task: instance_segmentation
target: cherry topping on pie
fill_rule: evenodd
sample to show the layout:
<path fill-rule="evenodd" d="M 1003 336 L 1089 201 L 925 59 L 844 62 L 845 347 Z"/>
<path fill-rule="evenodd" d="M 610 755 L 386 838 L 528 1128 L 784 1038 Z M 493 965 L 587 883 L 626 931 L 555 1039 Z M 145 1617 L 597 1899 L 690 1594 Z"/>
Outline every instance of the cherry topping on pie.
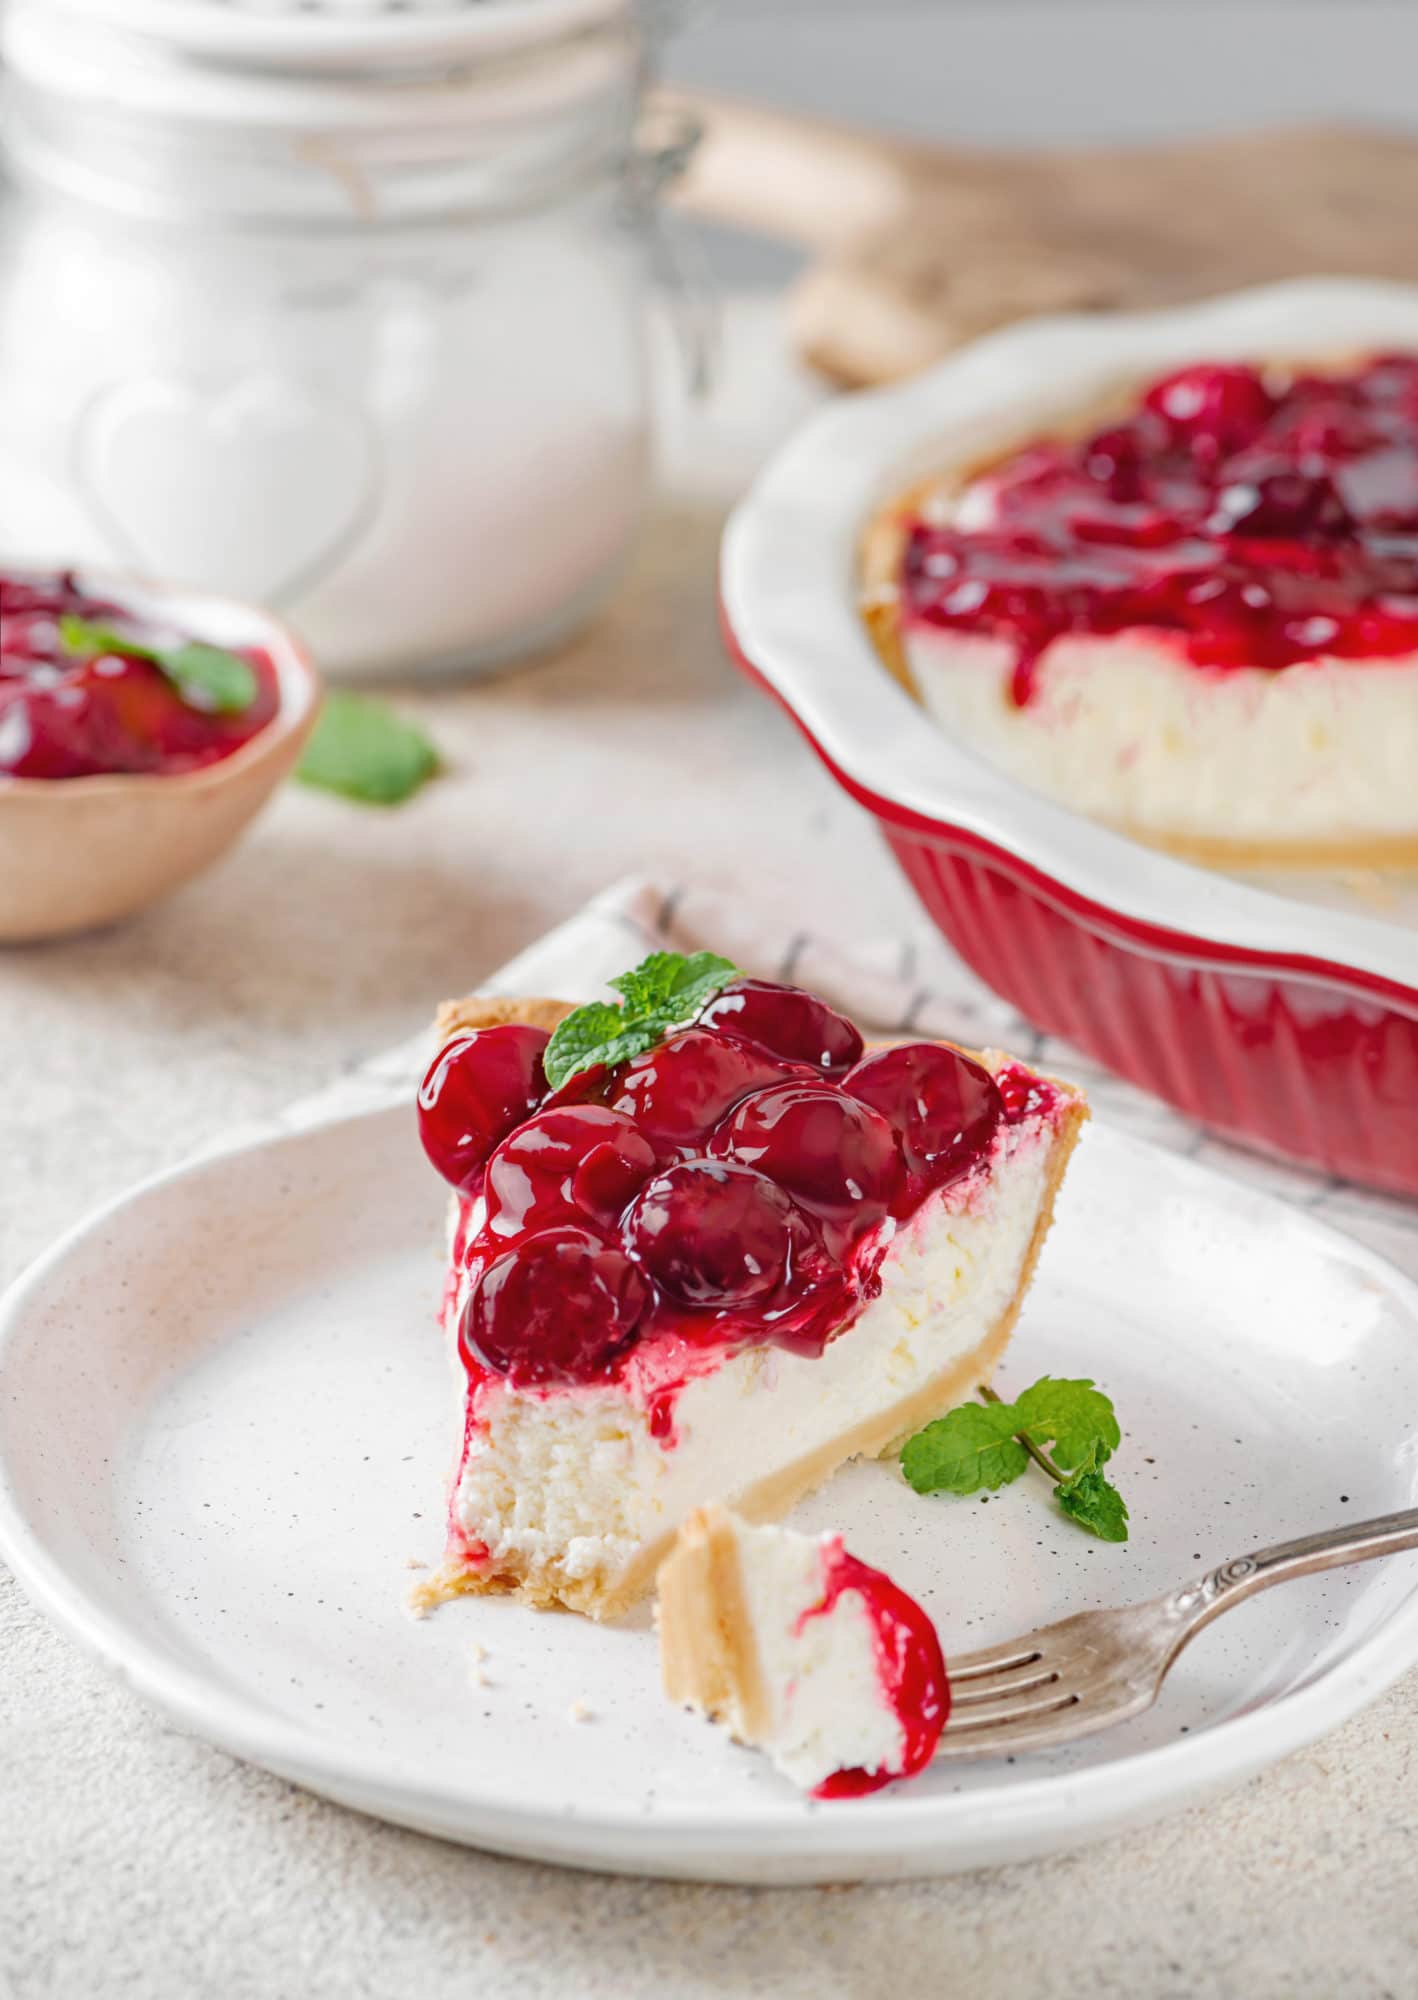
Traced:
<path fill-rule="evenodd" d="M 1014 699 L 1026 704 L 1037 689 L 1039 660 L 1056 638 L 1140 630 L 1165 635 L 1197 665 L 1214 669 L 1279 669 L 1314 657 L 1370 659 L 1418 652 L 1418 358 L 1385 355 L 1345 375 L 1300 374 L 1273 388 L 1256 368 L 1237 364 L 1199 364 L 1154 383 L 1131 414 L 1080 440 L 1044 440 L 1015 453 L 976 481 L 967 514 L 952 522 L 917 519 L 909 530 L 902 571 L 904 616 L 918 623 L 1005 639 L 1015 650 Z"/>
<path fill-rule="evenodd" d="M 507 1136 L 488 1161 L 485 1188 L 488 1226 L 496 1235 L 511 1236 L 565 1222 L 584 1224 L 590 1219 L 610 1229 L 657 1165 L 654 1150 L 630 1118 L 599 1105 L 542 1108 Z"/>
<path fill-rule="evenodd" d="M 872 1227 L 888 1214 L 900 1169 L 896 1141 L 890 1124 L 870 1104 L 823 1086 L 787 1084 L 763 1090 L 744 1100 L 713 1136 L 709 1149 L 716 1156 L 757 1168 L 820 1217 L 858 1229 Z"/>
<path fill-rule="evenodd" d="M 806 1223 L 782 1188 L 750 1167 L 716 1159 L 699 1159 L 678 1164 L 646 1185 L 624 1219 L 624 1241 L 628 1252 L 663 1292 L 687 1305 L 707 1308 L 741 1305 L 766 1297 L 782 1286 L 795 1243 L 806 1238 Z"/>
<path fill-rule="evenodd" d="M 897 1134 L 908 1173 L 930 1187 L 942 1186 L 970 1169 L 987 1150 L 1004 1111 L 1000 1093 L 989 1071 L 957 1051 L 942 1045 L 917 1043 L 894 1047 L 866 1059 L 845 1078 L 843 1089 L 876 1111 Z"/>
<path fill-rule="evenodd" d="M 771 1057 L 762 1048 L 701 1027 L 689 1027 L 627 1064 L 610 1105 L 633 1119 L 652 1144 L 666 1154 L 682 1148 L 700 1149 L 705 1138 L 733 1106 L 750 1092 L 794 1075 L 796 1066 Z"/>
<path fill-rule="evenodd" d="M 1217 457 L 1244 446 L 1266 424 L 1274 409 L 1274 399 L 1255 370 L 1245 366 L 1204 364 L 1180 371 L 1154 384 L 1143 399 L 1143 407 L 1162 416 L 1172 440 L 1203 456 Z"/>
<path fill-rule="evenodd" d="M 746 978 L 729 983 L 701 1013 L 701 1025 L 721 1029 L 791 1061 L 804 1063 L 826 1075 L 839 1076 L 862 1057 L 863 1039 L 855 1026 L 815 996 L 799 988 Z"/>
<path fill-rule="evenodd" d="M 828 1007 L 800 991 L 743 979 L 709 1004 L 720 1025 L 689 1024 L 626 1064 L 580 1071 L 549 1092 L 543 1061 L 549 1038 L 542 1029 L 510 1024 L 455 1035 L 432 1064 L 419 1094 L 420 1133 L 431 1160 L 462 1197 L 454 1260 L 468 1289 L 459 1331 L 467 1367 L 523 1384 L 604 1380 L 649 1332 L 671 1332 L 691 1347 L 730 1339 L 769 1341 L 816 1353 L 878 1290 L 887 1216 L 907 1216 L 931 1190 L 966 1172 L 990 1147 L 1003 1112 L 1000 1091 L 984 1068 L 947 1047 L 915 1043 L 841 1067 L 861 1045 L 854 1029 Z M 1028 1093 L 1038 1080 L 1020 1070 L 1009 1116 L 1048 1106 Z"/>
<path fill-rule="evenodd" d="M 541 1059 L 550 1038 L 546 1030 L 522 1024 L 504 1024 L 456 1035 L 440 1050 L 425 1075 L 418 1094 L 419 1129 L 424 1148 L 436 1170 L 455 1188 L 464 1191 L 474 1188 L 495 1145 L 535 1109 L 547 1090 Z"/>
<path fill-rule="evenodd" d="M 633 1337 L 650 1299 L 644 1280 L 623 1252 L 584 1230 L 564 1226 L 528 1235 L 482 1270 L 464 1310 L 459 1340 L 466 1357 L 517 1383 L 588 1381 L 604 1373 Z"/>

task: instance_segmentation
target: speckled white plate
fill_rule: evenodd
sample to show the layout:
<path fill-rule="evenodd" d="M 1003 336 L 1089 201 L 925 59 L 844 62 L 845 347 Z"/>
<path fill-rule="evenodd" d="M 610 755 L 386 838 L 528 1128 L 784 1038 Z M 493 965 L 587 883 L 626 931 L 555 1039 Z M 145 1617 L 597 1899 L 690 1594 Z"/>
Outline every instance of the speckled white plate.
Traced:
<path fill-rule="evenodd" d="M 1294 1584 L 1238 1609 L 1197 1640 L 1150 1715 L 1065 1754 L 935 1773 L 868 1800 L 817 1806 L 794 1795 L 763 1762 L 662 1701 L 648 1612 L 610 1629 L 497 1601 L 454 1603 L 420 1624 L 404 1610 L 415 1562 L 437 1559 L 453 1409 L 433 1313 L 440 1277 L 441 1199 L 401 1108 L 269 1141 L 159 1179 L 80 1227 L 31 1270 L 0 1311 L 0 1549 L 44 1608 L 184 1727 L 314 1790 L 399 1823 L 521 1856 L 658 1875 L 782 1883 L 945 1872 L 1082 1843 L 1197 1798 L 1332 1728 L 1418 1658 L 1418 1559 L 1407 1556 Z M 1098 1127 L 1087 1134 L 1001 1381 L 1020 1386 L 1038 1372 L 1093 1372 L 1114 1393 L 1127 1433 L 1116 1471 L 1133 1507 L 1132 1543 L 1098 1545 L 1061 1520 L 1034 1474 L 988 1502 L 913 1497 L 890 1465 L 856 1465 L 798 1513 L 804 1526 L 842 1525 L 855 1549 L 922 1595 L 950 1648 L 981 1645 L 1069 1611 L 1150 1594 L 1249 1546 L 1413 1503 L 1418 1484 L 1418 1290 L 1381 1261 L 1288 1206 Z"/>

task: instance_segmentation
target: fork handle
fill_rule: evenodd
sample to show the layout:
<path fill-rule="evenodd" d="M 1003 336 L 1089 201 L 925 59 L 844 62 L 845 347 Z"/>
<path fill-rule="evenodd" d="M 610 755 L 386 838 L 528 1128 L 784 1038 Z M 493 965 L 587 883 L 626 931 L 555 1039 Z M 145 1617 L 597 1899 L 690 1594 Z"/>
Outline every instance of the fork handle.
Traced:
<path fill-rule="evenodd" d="M 1266 1588 L 1297 1577 L 1418 1547 L 1418 1507 L 1264 1548 L 1221 1564 L 1196 1582 L 1174 1593 L 1167 1606 L 1185 1626 L 1187 1639 L 1224 1610 Z"/>

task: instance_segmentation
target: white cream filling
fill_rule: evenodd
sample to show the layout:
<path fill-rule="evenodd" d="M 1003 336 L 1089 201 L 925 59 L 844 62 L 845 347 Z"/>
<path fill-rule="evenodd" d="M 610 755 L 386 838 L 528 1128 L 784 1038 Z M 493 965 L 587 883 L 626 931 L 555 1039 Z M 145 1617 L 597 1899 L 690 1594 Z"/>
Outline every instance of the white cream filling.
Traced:
<path fill-rule="evenodd" d="M 491 1380 L 478 1388 L 477 1419 L 454 1494 L 453 1516 L 469 1540 L 534 1572 L 554 1563 L 565 1577 L 609 1584 L 640 1551 L 673 1530 L 694 1507 L 716 1500 L 729 1506 L 768 1476 L 807 1457 L 917 1390 L 980 1342 L 1006 1309 L 1017 1288 L 1045 1190 L 1053 1131 L 1043 1120 L 1003 1128 L 985 1172 L 931 1196 L 897 1233 L 880 1267 L 882 1290 L 851 1326 L 814 1357 L 763 1344 L 740 1351 L 680 1389 L 673 1410 L 674 1442 L 652 1436 L 646 1411 L 624 1383 L 572 1389 L 548 1395 Z"/>
<path fill-rule="evenodd" d="M 1061 636 L 1042 655 L 1030 701 L 1021 709 L 1009 697 L 1016 649 L 1000 638 L 915 625 L 902 633 L 906 657 L 927 710 L 948 735 L 1024 784 L 1086 814 L 1151 835 L 1269 843 L 1361 840 L 1418 835 L 1418 654 L 1373 662 L 1319 658 L 1276 670 L 1245 668 L 1216 671 L 1197 666 L 1140 631 L 1111 637 Z"/>
<path fill-rule="evenodd" d="M 788 1530 L 736 1523 L 741 1582 L 757 1651 L 760 1680 L 768 1711 L 768 1725 L 753 1739 L 791 1782 L 810 1790 L 838 1770 L 901 1771 L 904 1759 L 904 1731 L 881 1683 L 871 1617 L 859 1593 L 845 1589 L 829 1611 L 804 1619 L 803 1614 L 822 1601 L 826 1586 L 822 1541 Z M 746 1741 L 742 1717 L 724 1719 Z"/>

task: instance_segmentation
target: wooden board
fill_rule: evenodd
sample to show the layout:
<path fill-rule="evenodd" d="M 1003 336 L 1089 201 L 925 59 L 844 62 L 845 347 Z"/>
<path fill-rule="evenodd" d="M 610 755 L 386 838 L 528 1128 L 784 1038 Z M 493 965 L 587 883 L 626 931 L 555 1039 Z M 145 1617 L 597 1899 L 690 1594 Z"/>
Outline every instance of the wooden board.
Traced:
<path fill-rule="evenodd" d="M 837 381 L 857 386 L 913 373 L 974 336 L 1021 316 L 1044 312 L 1157 306 L 1283 277 L 1307 274 L 1388 276 L 1418 281 L 1418 138 L 1361 129 L 1295 128 L 1133 148 L 1000 152 L 909 144 L 708 95 L 663 91 L 657 101 L 663 115 L 699 122 L 704 135 L 675 198 L 688 211 L 798 243 L 816 254 L 789 303 L 795 339 L 805 359 Z"/>

